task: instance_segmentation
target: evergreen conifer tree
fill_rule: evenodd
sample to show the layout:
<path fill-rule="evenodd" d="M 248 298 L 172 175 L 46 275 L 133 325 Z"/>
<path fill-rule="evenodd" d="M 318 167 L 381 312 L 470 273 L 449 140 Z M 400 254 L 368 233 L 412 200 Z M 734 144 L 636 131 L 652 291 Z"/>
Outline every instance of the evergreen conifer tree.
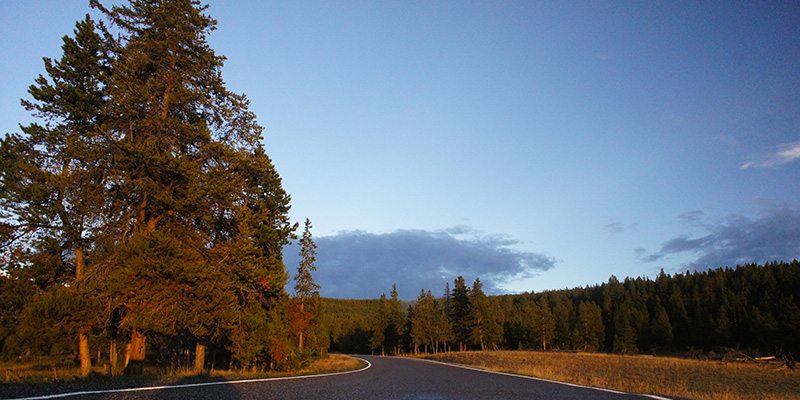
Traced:
<path fill-rule="evenodd" d="M 603 342 L 605 334 L 602 319 L 602 310 L 593 302 L 582 301 L 579 306 L 578 311 L 578 320 L 577 333 L 578 338 L 581 342 L 583 351 L 597 351 Z"/>
<path fill-rule="evenodd" d="M 313 240 L 310 230 L 312 226 L 310 220 L 306 219 L 303 233 L 300 243 L 301 248 L 300 253 L 301 259 L 294 279 L 296 284 L 294 288 L 295 304 L 292 317 L 294 324 L 293 331 L 298 337 L 298 347 L 302 350 L 305 346 L 306 338 L 313 333 L 312 331 L 314 327 L 312 322 L 318 319 L 317 313 L 320 306 L 319 297 L 319 285 L 314 282 L 312 272 L 317 270 L 314 264 L 316 257 L 316 245 Z"/>
<path fill-rule="evenodd" d="M 386 313 L 388 322 L 384 335 L 386 343 L 386 348 L 391 350 L 393 354 L 399 354 L 401 348 L 404 331 L 405 321 L 405 316 L 402 309 L 402 305 L 399 299 L 399 294 L 394 283 L 392 290 L 390 293 L 390 299 L 384 304 L 387 306 Z"/>
<path fill-rule="evenodd" d="M 541 298 L 541 304 L 536 309 L 536 324 L 538 335 L 542 345 L 542 349 L 546 351 L 549 342 L 551 345 L 555 337 L 556 322 L 546 296 Z"/>
<path fill-rule="evenodd" d="M 373 320 L 371 325 L 372 329 L 372 334 L 370 340 L 370 349 L 374 352 L 378 352 L 382 355 L 386 355 L 386 339 L 385 334 L 389 325 L 388 311 L 387 301 L 385 293 L 382 293 L 379 302 L 378 312 L 373 316 Z"/>
<path fill-rule="evenodd" d="M 470 300 L 470 292 L 463 277 L 459 276 L 455 279 L 449 302 L 449 315 L 453 329 L 454 341 L 458 343 L 461 351 L 466 350 L 466 345 L 470 342 L 472 334 L 472 327 L 471 323 L 472 317 L 472 304 Z"/>
<path fill-rule="evenodd" d="M 438 312 L 435 305 L 435 300 L 430 292 L 422 289 L 418 298 L 416 305 L 413 309 L 413 313 L 409 317 L 411 325 L 411 330 L 410 334 L 414 348 L 414 353 L 417 353 L 420 345 L 424 346 L 424 351 L 428 353 L 428 345 L 433 346 L 436 328 L 435 325 L 436 315 Z"/>
<path fill-rule="evenodd" d="M 413 310 L 413 314 L 409 317 L 411 321 L 411 328 L 410 335 L 416 351 L 419 345 L 423 346 L 425 352 L 431 351 L 435 353 L 438 352 L 440 343 L 447 341 L 449 336 L 449 322 L 445 314 L 430 291 L 422 290 L 417 300 L 416 306 Z"/>
<path fill-rule="evenodd" d="M 14 254 L 49 254 L 53 265 L 58 270 L 70 272 L 57 279 L 61 283 L 72 282 L 66 287 L 52 287 L 74 298 L 78 309 L 62 311 L 77 317 L 69 330 L 77 334 L 82 377 L 91 371 L 88 337 L 94 323 L 87 293 L 87 250 L 92 246 L 92 237 L 103 221 L 100 211 L 105 200 L 105 175 L 108 158 L 101 139 L 102 112 L 107 100 L 106 88 L 111 74 L 110 55 L 111 41 L 103 26 L 96 23 L 87 15 L 85 19 L 77 22 L 73 37 L 64 36 L 62 45 L 63 57 L 59 60 L 44 59 L 47 77 L 40 75 L 29 89 L 33 101 L 24 100 L 22 104 L 37 117 L 44 121 L 44 125 L 34 123 L 22 129 L 23 135 L 9 134 L 0 145 L 0 215 L 3 227 L 0 247 Z M 41 264 L 41 256 L 23 260 L 16 256 L 18 262 L 28 268 L 37 268 L 32 264 Z M 29 251 L 13 251 L 21 248 Z"/>
<path fill-rule="evenodd" d="M 470 337 L 472 344 L 479 346 L 480 350 L 496 349 L 498 344 L 502 339 L 502 326 L 499 321 L 500 315 L 500 308 L 495 299 L 487 297 L 482 289 L 483 285 L 477 277 L 469 294 L 469 298 L 472 305 L 472 312 L 469 323 L 471 327 Z"/>
<path fill-rule="evenodd" d="M 404 334 L 405 318 L 396 288 L 396 284 L 394 284 L 388 300 L 384 292 L 379 301 L 379 309 L 373 320 L 373 334 L 370 343 L 372 350 L 383 355 L 388 354 L 397 354 L 400 350 L 401 340 Z"/>

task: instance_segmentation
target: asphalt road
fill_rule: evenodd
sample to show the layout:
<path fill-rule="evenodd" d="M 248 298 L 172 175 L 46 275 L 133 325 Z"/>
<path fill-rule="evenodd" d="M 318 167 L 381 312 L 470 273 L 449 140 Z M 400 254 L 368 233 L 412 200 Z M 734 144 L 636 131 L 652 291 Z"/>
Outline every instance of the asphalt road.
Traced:
<path fill-rule="evenodd" d="M 363 356 L 371 365 L 362 371 L 338 375 L 292 379 L 204 383 L 139 390 L 85 392 L 97 389 L 85 389 L 83 393 L 66 397 L 45 395 L 38 399 L 262 399 L 350 399 L 354 400 L 369 399 L 534 399 L 628 400 L 665 399 L 653 396 L 636 395 L 595 389 L 457 367 L 415 359 Z"/>

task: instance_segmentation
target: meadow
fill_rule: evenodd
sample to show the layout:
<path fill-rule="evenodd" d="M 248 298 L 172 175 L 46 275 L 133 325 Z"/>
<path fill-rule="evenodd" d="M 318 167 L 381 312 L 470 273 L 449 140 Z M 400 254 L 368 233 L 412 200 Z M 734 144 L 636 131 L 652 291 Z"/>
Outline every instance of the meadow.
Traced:
<path fill-rule="evenodd" d="M 423 358 L 439 361 L 473 366 L 488 370 L 511 373 L 564 382 L 623 391 L 701 400 L 800 400 L 800 370 L 790 369 L 779 362 L 729 362 L 637 355 L 621 355 L 590 353 L 544 352 L 522 351 L 488 351 L 484 352 L 456 352 L 427 355 Z"/>

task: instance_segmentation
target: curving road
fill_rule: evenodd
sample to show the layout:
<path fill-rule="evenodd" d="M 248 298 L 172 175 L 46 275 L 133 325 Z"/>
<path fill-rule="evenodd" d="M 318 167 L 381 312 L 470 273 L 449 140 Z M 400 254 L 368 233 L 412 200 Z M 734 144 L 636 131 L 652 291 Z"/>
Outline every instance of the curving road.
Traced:
<path fill-rule="evenodd" d="M 28 398 L 49 399 L 241 399 L 350 399 L 354 400 L 383 399 L 554 399 L 608 400 L 667 399 L 662 397 L 630 394 L 583 387 L 511 375 L 493 373 L 416 359 L 368 356 L 359 356 L 369 363 L 368 367 L 358 372 L 315 377 L 204 383 L 156 388 L 104 390 L 68 395 L 46 395 Z"/>

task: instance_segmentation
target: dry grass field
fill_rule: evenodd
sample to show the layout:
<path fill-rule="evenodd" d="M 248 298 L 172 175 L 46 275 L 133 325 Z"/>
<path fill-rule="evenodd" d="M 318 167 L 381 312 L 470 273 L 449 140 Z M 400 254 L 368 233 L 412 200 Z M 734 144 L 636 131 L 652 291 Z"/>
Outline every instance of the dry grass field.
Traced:
<path fill-rule="evenodd" d="M 800 371 L 789 369 L 779 363 L 727 363 L 663 357 L 577 353 L 504 351 L 487 352 L 443 353 L 425 356 L 425 358 L 446 362 L 470 365 L 485 369 L 513 373 L 546 379 L 631 392 L 653 394 L 701 400 L 800 400 Z"/>
<path fill-rule="evenodd" d="M 160 373 L 154 368 L 145 368 L 145 376 L 154 379 L 183 379 L 189 377 L 220 377 L 232 379 L 294 375 L 308 375 L 346 371 L 359 368 L 362 363 L 358 360 L 341 354 L 332 354 L 325 358 L 316 360 L 308 367 L 302 370 L 289 373 L 244 372 L 239 371 L 214 370 L 209 373 L 197 374 L 190 371 L 178 371 L 166 374 Z M 73 381 L 78 379 L 80 368 L 76 366 L 73 360 L 56 361 L 51 359 L 22 364 L 18 363 L 0 363 L 0 383 L 15 383 L 22 382 L 39 383 Z M 104 375 L 103 366 L 97 366 L 94 371 L 99 374 L 88 379 L 111 379 Z M 113 377 L 126 380 L 129 377 Z"/>
<path fill-rule="evenodd" d="M 316 360 L 311 367 L 309 373 L 316 374 L 338 372 L 353 370 L 359 368 L 363 362 L 348 356 L 339 354 L 330 354 L 328 358 Z"/>
<path fill-rule="evenodd" d="M 307 375 L 311 375 L 329 373 L 340 372 L 358 369 L 363 363 L 355 358 L 340 354 L 329 354 L 327 358 L 316 359 L 310 366 L 301 370 L 286 372 L 257 372 L 251 373 L 239 371 L 213 370 L 209 375 L 213 377 L 223 377 L 231 379 L 241 378 L 258 377 L 294 376 Z"/>

